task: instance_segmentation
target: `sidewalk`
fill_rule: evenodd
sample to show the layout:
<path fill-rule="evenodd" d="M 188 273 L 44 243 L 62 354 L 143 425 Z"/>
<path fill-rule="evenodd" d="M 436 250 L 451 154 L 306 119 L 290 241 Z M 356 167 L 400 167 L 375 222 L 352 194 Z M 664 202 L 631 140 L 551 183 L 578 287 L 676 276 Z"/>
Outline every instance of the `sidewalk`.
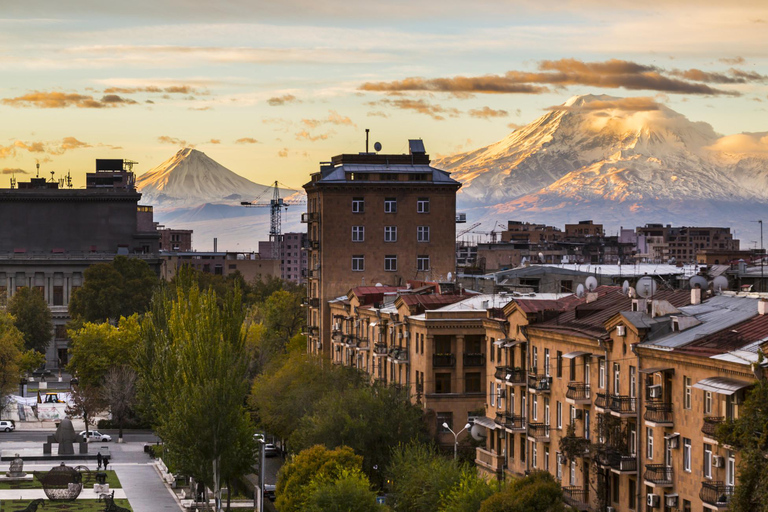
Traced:
<path fill-rule="evenodd" d="M 15 421 L 15 431 L 56 431 L 56 425 L 53 420 L 47 420 L 39 421 L 36 420 L 32 421 Z M 79 432 L 85 429 L 85 425 L 83 420 L 78 418 L 71 419 L 75 432 Z M 90 427 L 89 430 L 95 430 L 95 427 Z"/>

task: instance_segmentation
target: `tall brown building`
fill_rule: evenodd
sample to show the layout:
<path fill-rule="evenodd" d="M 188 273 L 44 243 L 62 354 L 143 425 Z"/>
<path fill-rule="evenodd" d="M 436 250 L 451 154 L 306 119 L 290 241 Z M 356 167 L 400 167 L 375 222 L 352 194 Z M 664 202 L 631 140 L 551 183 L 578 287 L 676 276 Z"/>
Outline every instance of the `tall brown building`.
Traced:
<path fill-rule="evenodd" d="M 309 253 L 308 266 L 308 351 L 330 357 L 331 318 L 327 301 L 346 294 L 354 286 L 378 284 L 404 285 L 407 280 L 437 281 L 455 271 L 455 243 L 456 193 L 461 185 L 446 172 L 432 167 L 421 140 L 410 140 L 410 154 L 393 155 L 369 153 L 337 155 L 329 162 L 321 164 L 320 172 L 312 174 L 310 182 L 304 185 L 307 195 L 307 210 L 302 220 L 308 224 Z"/>

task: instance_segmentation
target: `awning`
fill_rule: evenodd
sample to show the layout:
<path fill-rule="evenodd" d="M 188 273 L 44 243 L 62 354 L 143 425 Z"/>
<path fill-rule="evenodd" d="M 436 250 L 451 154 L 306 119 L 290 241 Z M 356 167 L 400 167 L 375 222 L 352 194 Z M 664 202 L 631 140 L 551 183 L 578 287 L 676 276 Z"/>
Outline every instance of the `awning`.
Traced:
<path fill-rule="evenodd" d="M 371 327 L 374 327 L 378 325 L 378 323 L 376 322 L 374 322 L 368 325 Z"/>
<path fill-rule="evenodd" d="M 501 428 L 500 426 L 496 424 L 494 420 L 491 419 L 484 416 L 479 416 L 474 418 L 474 424 L 482 426 L 488 429 L 493 430 Z"/>
<path fill-rule="evenodd" d="M 508 348 L 513 347 L 527 343 L 523 340 L 511 340 L 509 341 L 503 345 L 504 348 Z"/>
<path fill-rule="evenodd" d="M 679 432 L 675 432 L 670 434 L 664 435 L 664 437 L 667 441 L 668 440 L 676 438 L 680 436 L 680 434 Z"/>
<path fill-rule="evenodd" d="M 701 389 L 724 395 L 732 395 L 740 390 L 754 385 L 754 382 L 749 382 L 723 377 L 712 377 L 701 380 L 692 386 L 695 388 Z"/>
<path fill-rule="evenodd" d="M 505 338 L 503 339 L 499 339 L 493 342 L 494 345 L 497 346 L 501 346 L 510 341 L 513 341 Z"/>
<path fill-rule="evenodd" d="M 649 374 L 672 371 L 670 372 L 674 373 L 674 367 L 653 367 L 651 368 L 640 369 L 639 371 L 640 373 Z"/>
<path fill-rule="evenodd" d="M 582 356 L 587 356 L 591 355 L 591 353 L 586 351 L 574 351 L 564 354 L 562 357 L 565 359 L 573 359 Z"/>

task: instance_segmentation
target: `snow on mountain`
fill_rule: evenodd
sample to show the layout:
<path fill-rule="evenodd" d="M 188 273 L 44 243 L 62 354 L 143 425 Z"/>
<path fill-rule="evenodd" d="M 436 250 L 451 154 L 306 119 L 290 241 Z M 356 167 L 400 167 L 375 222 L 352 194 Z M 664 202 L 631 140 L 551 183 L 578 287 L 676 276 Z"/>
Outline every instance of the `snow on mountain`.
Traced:
<path fill-rule="evenodd" d="M 512 219 L 549 222 L 556 225 L 591 218 L 613 228 L 655 222 L 696 225 L 738 225 L 768 202 L 768 138 L 761 134 L 743 134 L 736 139 L 719 136 L 708 123 L 690 121 L 684 116 L 649 99 L 586 95 L 576 96 L 498 142 L 477 150 L 441 159 L 436 163 L 464 184 L 458 196 L 459 208 L 470 210 L 476 218 Z"/>
<path fill-rule="evenodd" d="M 174 208 L 195 208 L 208 203 L 238 205 L 242 201 L 252 201 L 271 187 L 255 183 L 231 171 L 215 161 L 202 152 L 191 148 L 185 148 L 180 150 L 173 156 L 158 166 L 137 177 L 136 186 L 143 195 L 142 203 L 154 205 L 156 209 L 162 211 Z M 283 197 L 288 191 L 281 190 Z"/>

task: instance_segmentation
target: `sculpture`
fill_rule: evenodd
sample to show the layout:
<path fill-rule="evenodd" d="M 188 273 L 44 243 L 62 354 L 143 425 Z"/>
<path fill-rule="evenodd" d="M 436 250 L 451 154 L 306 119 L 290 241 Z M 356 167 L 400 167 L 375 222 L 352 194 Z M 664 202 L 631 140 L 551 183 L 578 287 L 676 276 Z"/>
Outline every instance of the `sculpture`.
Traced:
<path fill-rule="evenodd" d="M 41 504 L 44 508 L 44 500 L 42 499 L 36 499 L 29 503 L 26 508 L 23 509 L 19 512 L 36 512 L 38 508 Z"/>
<path fill-rule="evenodd" d="M 9 470 L 6 474 L 7 477 L 14 478 L 20 478 L 26 475 L 23 471 L 23 458 L 22 460 L 17 452 L 14 459 L 10 465 Z"/>
<path fill-rule="evenodd" d="M 53 436 L 53 440 L 58 443 L 58 455 L 67 455 L 74 454 L 74 444 L 78 439 L 71 421 L 70 419 L 63 419 L 59 424 L 55 433 Z"/>
<path fill-rule="evenodd" d="M 105 503 L 105 507 L 104 512 L 130 512 L 130 510 L 119 506 L 114 503 L 114 489 L 111 494 L 106 494 L 102 495 L 99 499 L 104 499 Z"/>
<path fill-rule="evenodd" d="M 46 495 L 50 500 L 73 501 L 78 497 L 82 490 L 83 485 L 82 480 L 82 475 L 76 470 L 61 463 L 61 465 L 53 468 L 46 474 L 35 472 L 35 477 L 42 483 L 43 489 Z"/>

